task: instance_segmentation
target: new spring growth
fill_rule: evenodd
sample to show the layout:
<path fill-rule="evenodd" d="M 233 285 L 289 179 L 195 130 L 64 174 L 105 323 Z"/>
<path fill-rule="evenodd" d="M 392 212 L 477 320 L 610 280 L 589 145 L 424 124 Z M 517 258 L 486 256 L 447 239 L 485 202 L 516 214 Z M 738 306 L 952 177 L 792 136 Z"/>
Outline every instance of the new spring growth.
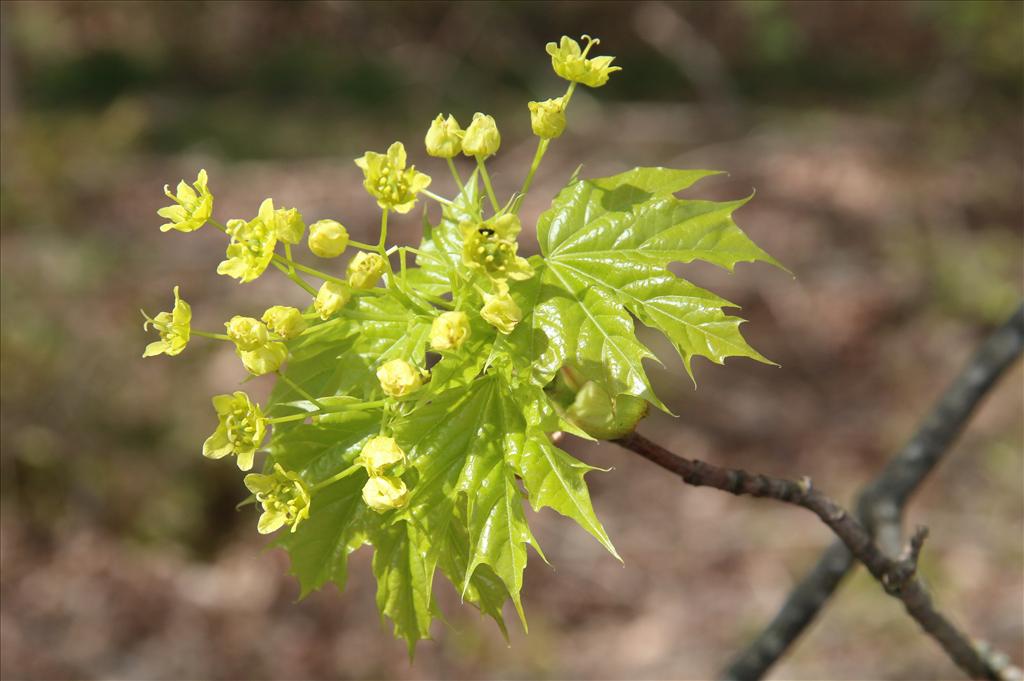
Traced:
<path fill-rule="evenodd" d="M 225 325 L 228 336 L 240 351 L 253 351 L 265 345 L 269 340 L 269 331 L 265 324 L 253 317 L 233 316 Z"/>
<path fill-rule="evenodd" d="M 563 35 L 559 44 L 553 42 L 546 44 L 546 51 L 551 56 L 552 66 L 557 75 L 569 81 L 582 84 L 592 88 L 600 87 L 606 84 L 611 73 L 621 70 L 621 67 L 610 66 L 615 57 L 603 56 L 588 59 L 587 55 L 592 47 L 601 42 L 584 34 L 581 39 L 587 43 L 585 48 L 581 50 L 580 46 L 575 40 Z"/>
<path fill-rule="evenodd" d="M 517 255 L 518 244 L 516 240 L 521 228 L 519 217 L 512 213 L 507 213 L 480 223 L 464 222 L 459 225 L 463 240 L 462 261 L 467 267 L 482 272 L 493 280 L 524 280 L 533 276 L 533 271 L 527 260 Z"/>
<path fill-rule="evenodd" d="M 309 227 L 308 246 L 310 251 L 319 258 L 332 258 L 340 256 L 346 249 L 349 243 L 349 235 L 345 227 L 337 221 L 328 219 L 315 222 Z"/>
<path fill-rule="evenodd" d="M 236 391 L 231 395 L 227 394 L 214 396 L 212 402 L 219 420 L 218 428 L 203 444 L 203 455 L 208 458 L 219 459 L 230 454 L 235 454 L 239 469 L 246 471 L 252 469 L 255 453 L 262 443 L 266 432 L 266 422 L 258 404 L 253 403 L 247 394 L 241 391 Z"/>
<path fill-rule="evenodd" d="M 205 169 L 201 169 L 196 180 L 191 188 L 183 179 L 178 184 L 176 194 L 171 193 L 168 185 L 164 187 L 165 194 L 174 201 L 174 205 L 161 208 L 157 211 L 158 215 L 170 221 L 159 228 L 163 233 L 172 229 L 183 232 L 191 232 L 200 228 L 208 221 L 212 214 L 213 198 L 207 186 L 208 178 Z"/>
<path fill-rule="evenodd" d="M 368 151 L 361 157 L 355 160 L 356 165 L 362 169 L 365 177 L 364 188 L 377 200 L 378 206 L 385 210 L 392 210 L 399 213 L 407 213 L 413 208 L 419 192 L 427 188 L 431 182 L 430 177 L 415 170 L 415 166 L 406 167 L 407 156 L 404 146 L 401 142 L 395 142 L 389 148 L 386 154 Z"/>
<path fill-rule="evenodd" d="M 343 282 L 326 281 L 320 287 L 314 301 L 314 309 L 322 320 L 326 321 L 344 307 L 351 297 L 352 291 L 351 287 Z"/>
<path fill-rule="evenodd" d="M 462 138 L 464 133 L 454 116 L 450 115 L 445 119 L 442 114 L 438 114 L 431 124 L 425 137 L 425 145 L 428 155 L 433 157 L 449 159 L 458 155 L 462 150 Z"/>
<path fill-rule="evenodd" d="M 462 142 L 462 152 L 467 156 L 484 158 L 496 154 L 500 148 L 501 138 L 495 121 L 492 116 L 477 112 L 474 116 L 472 122 L 466 130 Z"/>
<path fill-rule="evenodd" d="M 558 138 L 563 132 L 566 126 L 565 106 L 563 98 L 559 97 L 540 102 L 530 101 L 528 105 L 531 117 L 531 125 L 533 133 L 537 136 L 544 139 L 551 139 Z"/>
<path fill-rule="evenodd" d="M 376 375 L 385 394 L 391 397 L 403 397 L 412 393 L 421 387 L 428 373 L 423 371 L 402 359 L 393 359 L 381 365 L 377 370 Z"/>
<path fill-rule="evenodd" d="M 389 476 L 375 476 L 369 478 L 362 489 L 362 497 L 365 503 L 373 510 L 378 513 L 383 513 L 393 509 L 404 507 L 408 503 L 409 493 L 405 484 L 400 478 Z"/>
<path fill-rule="evenodd" d="M 431 348 L 435 351 L 442 352 L 458 350 L 470 335 L 469 319 L 465 312 L 457 311 L 448 311 L 440 314 L 433 320 L 429 339 Z"/>
<path fill-rule="evenodd" d="M 262 534 L 269 534 L 287 525 L 293 533 L 302 521 L 309 517 L 310 491 L 298 474 L 286 470 L 276 462 L 270 474 L 247 474 L 244 479 L 244 484 L 255 496 L 264 509 L 258 523 L 258 531 Z"/>
<path fill-rule="evenodd" d="M 145 320 L 143 327 L 147 331 L 151 325 L 159 334 L 160 340 L 148 344 L 144 351 L 143 358 L 161 354 L 172 356 L 180 354 L 188 344 L 191 333 L 190 323 L 192 315 L 190 305 L 179 297 L 179 287 L 175 286 L 173 290 L 175 301 L 172 311 L 168 312 L 161 312 L 154 318 L 149 317 L 143 310 L 142 313 Z"/>
<path fill-rule="evenodd" d="M 307 327 L 307 322 L 303 319 L 301 311 L 293 307 L 277 305 L 269 308 L 263 313 L 262 320 L 273 332 L 285 340 L 289 340 L 298 337 Z"/>
<path fill-rule="evenodd" d="M 377 253 L 360 251 L 349 263 L 347 269 L 347 279 L 350 286 L 356 289 L 369 289 L 374 288 L 387 268 L 387 264 L 384 258 Z"/>
<path fill-rule="evenodd" d="M 394 467 L 405 462 L 406 455 L 393 438 L 384 436 L 377 436 L 372 438 L 364 445 L 356 462 L 364 467 L 370 476 L 381 476 Z"/>
<path fill-rule="evenodd" d="M 483 294 L 485 302 L 480 312 L 482 318 L 501 332 L 506 335 L 511 333 L 522 318 L 522 311 L 510 295 L 507 283 L 503 280 L 495 281 L 496 294 Z"/>

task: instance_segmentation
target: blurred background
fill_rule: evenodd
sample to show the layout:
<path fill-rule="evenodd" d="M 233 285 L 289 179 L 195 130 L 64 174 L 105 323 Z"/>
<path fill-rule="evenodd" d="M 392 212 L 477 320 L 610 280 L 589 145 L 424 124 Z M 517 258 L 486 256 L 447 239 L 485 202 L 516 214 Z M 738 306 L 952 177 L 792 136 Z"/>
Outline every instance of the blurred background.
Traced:
<path fill-rule="evenodd" d="M 90 2 L 0 3 L 2 287 L 2 539 L 0 543 L 0 674 L 20 678 L 697 678 L 710 676 L 774 614 L 784 595 L 832 538 L 807 512 L 681 485 L 669 474 L 612 445 L 567 447 L 583 459 L 614 471 L 589 476 L 595 506 L 625 561 L 624 568 L 573 524 L 550 512 L 530 516 L 552 567 L 533 557 L 523 593 L 531 634 L 513 629 L 509 644 L 446 586 L 439 590 L 448 619 L 411 662 L 377 617 L 368 550 L 354 554 L 347 593 L 328 588 L 300 602 L 283 553 L 264 550 L 253 509 L 233 510 L 244 494 L 236 468 L 202 459 L 199 446 L 216 424 L 208 396 L 235 389 L 243 376 L 230 347 L 197 339 L 181 357 L 144 360 L 140 312 L 169 309 L 174 283 L 194 306 L 197 327 L 215 330 L 232 314 L 255 314 L 271 303 L 304 303 L 302 292 L 273 272 L 245 288 L 214 273 L 225 246 L 220 232 L 159 233 L 162 187 L 208 169 L 218 218 L 251 217 L 267 195 L 315 220 L 336 217 L 363 241 L 376 231 L 376 210 L 351 159 L 400 139 L 443 194 L 452 190 L 445 167 L 422 153 L 422 136 L 436 112 L 453 112 L 465 125 L 477 109 L 495 114 L 504 138 L 492 175 L 505 195 L 519 186 L 534 150 L 525 101 L 559 95 L 565 86 L 552 72 L 543 44 L 562 35 L 595 34 L 623 68 L 602 90 L 577 91 L 567 133 L 552 146 L 523 211 L 531 223 L 580 162 L 591 177 L 646 164 L 728 170 L 687 193 L 720 200 L 758 193 L 737 215 L 738 224 L 797 275 L 745 264 L 732 275 L 694 264 L 686 276 L 742 305 L 748 339 L 782 368 L 733 359 L 724 368 L 697 361 L 695 392 L 669 348 L 653 334 L 647 339 L 667 363 L 648 366 L 660 394 L 680 417 L 652 416 L 641 430 L 683 454 L 788 477 L 805 476 L 846 502 L 902 443 L 981 338 L 1019 304 L 1022 281 L 1022 35 L 1024 7 L 1020 2 L 433 3 L 263 2 Z M 908 522 L 932 527 L 922 569 L 941 606 L 972 634 L 1024 659 L 1023 373 L 1019 364 L 988 398 L 967 432 L 910 507 Z M 859 571 L 791 655 L 772 672 L 776 678 L 950 678 L 959 673 L 875 583 Z M 396 225 L 398 241 L 417 238 L 418 217 Z M 246 388 L 264 396 L 270 386 L 260 379 Z"/>

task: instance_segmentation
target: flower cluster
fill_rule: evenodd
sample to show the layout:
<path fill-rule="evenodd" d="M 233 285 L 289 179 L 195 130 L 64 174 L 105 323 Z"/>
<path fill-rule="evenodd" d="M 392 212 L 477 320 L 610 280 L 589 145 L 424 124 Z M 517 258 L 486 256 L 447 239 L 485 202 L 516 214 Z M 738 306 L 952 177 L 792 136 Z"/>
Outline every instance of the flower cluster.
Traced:
<path fill-rule="evenodd" d="M 194 232 L 209 222 L 227 235 L 226 253 L 216 272 L 244 283 L 253 282 L 273 266 L 311 295 L 305 309 L 273 304 L 260 316 L 234 315 L 224 323 L 224 334 L 191 329 L 192 311 L 174 286 L 174 309 L 151 317 L 144 312 L 144 329 L 154 328 L 160 339 L 147 345 L 143 356 L 180 355 L 194 335 L 230 343 L 245 370 L 253 376 L 278 374 L 282 389 L 314 412 L 297 410 L 293 403 L 273 397 L 267 413 L 242 390 L 212 398 L 218 425 L 202 446 L 202 455 L 215 460 L 232 455 L 241 471 L 251 470 L 271 428 L 315 428 L 320 420 L 345 419 L 345 411 L 381 410 L 380 433 L 365 442 L 354 466 L 310 488 L 301 471 L 288 469 L 270 453 L 262 473 L 246 475 L 245 484 L 264 508 L 258 531 L 266 533 L 287 525 L 293 532 L 310 513 L 312 496 L 317 490 L 361 470 L 368 476 L 361 492 L 364 503 L 379 514 L 406 506 L 412 492 L 402 478 L 407 456 L 388 432 L 389 424 L 431 399 L 430 378 L 422 353 L 428 349 L 453 364 L 477 361 L 462 350 L 473 337 L 479 343 L 492 343 L 513 333 L 524 314 L 510 287 L 534 277 L 534 266 L 518 253 L 521 222 L 517 210 L 550 141 L 562 135 L 567 125 L 566 111 L 577 83 L 599 88 L 615 70 L 609 57 L 587 57 L 596 41 L 584 35 L 585 49 L 568 37 L 547 46 L 555 73 L 571 82 L 563 96 L 528 103 L 531 127 L 541 144 L 522 189 L 503 205 L 498 202 L 484 162 L 499 152 L 502 140 L 495 117 L 478 111 L 464 129 L 453 114 L 437 114 L 423 138 L 427 156 L 446 160 L 464 203 L 460 219 L 449 225 L 450 235 L 460 241 L 461 257 L 447 276 L 449 297 L 439 297 L 417 287 L 405 262 L 407 251 L 426 258 L 418 249 L 387 247 L 388 214 L 408 214 L 423 195 L 448 207 L 454 202 L 429 192 L 431 177 L 409 165 L 405 145 L 396 141 L 383 153 L 368 151 L 354 161 L 364 174 L 363 186 L 381 210 L 381 232 L 375 245 L 355 242 L 342 222 L 325 217 L 307 226 L 296 208 L 277 208 L 272 197 L 262 201 L 254 218 L 215 221 L 207 171 L 201 169 L 194 183 L 180 181 L 174 194 L 165 186 L 165 193 L 174 203 L 156 212 L 168 221 L 161 231 Z M 392 345 L 387 361 L 374 362 L 375 387 L 356 400 L 330 401 L 340 396 L 301 383 L 289 378 L 290 357 L 309 335 L 336 328 L 340 338 L 371 338 L 376 325 L 403 318 L 420 334 L 418 344 L 400 341 Z M 355 248 L 340 277 L 297 262 L 290 249 L 302 242 L 305 234 L 308 251 L 317 258 L 332 260 Z M 471 158 L 476 167 L 467 185 L 452 161 L 460 155 Z M 473 197 L 480 180 L 486 188 L 492 213 Z M 392 257 L 398 250 L 401 262 L 400 274 L 393 269 Z M 356 354 L 339 371 L 357 369 Z M 490 326 L 492 341 L 477 337 Z M 318 286 L 310 285 L 307 276 L 321 280 Z"/>

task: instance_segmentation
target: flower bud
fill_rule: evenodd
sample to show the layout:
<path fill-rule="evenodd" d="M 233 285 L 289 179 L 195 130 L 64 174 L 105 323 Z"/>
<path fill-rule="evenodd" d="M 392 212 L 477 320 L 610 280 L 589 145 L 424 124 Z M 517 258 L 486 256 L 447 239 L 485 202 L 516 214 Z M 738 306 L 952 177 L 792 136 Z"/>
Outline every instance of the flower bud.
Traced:
<path fill-rule="evenodd" d="M 267 343 L 269 339 L 267 326 L 260 321 L 252 317 L 234 316 L 225 325 L 229 337 L 241 351 L 254 351 Z"/>
<path fill-rule="evenodd" d="M 306 329 L 307 323 L 298 309 L 293 307 L 276 305 L 266 310 L 262 317 L 262 321 L 276 334 L 287 340 L 297 337 Z"/>
<path fill-rule="evenodd" d="M 566 116 L 562 97 L 538 102 L 531 101 L 527 104 L 531 115 L 531 125 L 533 133 L 537 136 L 546 139 L 553 139 L 559 137 L 563 132 L 566 126 Z"/>
<path fill-rule="evenodd" d="M 369 289 L 375 286 L 387 267 L 385 259 L 377 253 L 360 251 L 349 263 L 347 268 L 348 282 L 354 289 Z"/>
<path fill-rule="evenodd" d="M 433 320 L 430 335 L 430 344 L 432 349 L 436 351 L 443 351 L 458 350 L 470 334 L 470 330 L 468 317 L 464 312 L 450 311 L 441 314 Z"/>
<path fill-rule="evenodd" d="M 315 222 L 309 227 L 308 246 L 310 251 L 315 255 L 321 258 L 333 258 L 343 254 L 349 242 L 349 235 L 345 227 L 337 221 L 328 219 Z"/>
<path fill-rule="evenodd" d="M 378 368 L 376 374 L 383 390 L 389 397 L 403 397 L 413 392 L 422 386 L 424 378 L 424 372 L 403 359 L 394 359 L 385 363 Z"/>
<path fill-rule="evenodd" d="M 397 444 L 393 438 L 382 436 L 375 436 L 364 445 L 359 456 L 358 463 L 364 466 L 371 476 L 379 476 L 397 464 L 403 463 L 406 459 L 405 453 Z"/>
<path fill-rule="evenodd" d="M 404 507 L 408 503 L 409 493 L 405 484 L 400 478 L 385 476 L 375 476 L 369 478 L 362 489 L 362 497 L 365 503 L 373 510 L 379 513 L 383 513 L 393 509 Z"/>
<path fill-rule="evenodd" d="M 500 147 L 501 139 L 494 117 L 477 112 L 474 116 L 473 120 L 465 132 L 462 142 L 462 151 L 466 156 L 486 157 L 496 154 Z"/>
<path fill-rule="evenodd" d="M 454 116 L 450 115 L 445 120 L 442 114 L 438 114 L 431 124 L 425 137 L 425 144 L 428 155 L 440 158 L 452 158 L 458 155 L 462 148 L 461 140 L 463 132 Z"/>
<path fill-rule="evenodd" d="M 351 287 L 344 282 L 326 281 L 321 286 L 314 301 L 314 308 L 322 320 L 327 320 L 345 306 L 351 297 Z"/>
<path fill-rule="evenodd" d="M 484 294 L 485 303 L 480 312 L 482 318 L 501 332 L 506 335 L 511 333 L 522 318 L 522 311 L 509 294 L 507 285 L 502 281 L 497 281 L 497 295 Z"/>
<path fill-rule="evenodd" d="M 277 371 L 288 355 L 287 347 L 282 342 L 272 341 L 252 351 L 236 350 L 245 368 L 253 375 L 258 376 Z"/>

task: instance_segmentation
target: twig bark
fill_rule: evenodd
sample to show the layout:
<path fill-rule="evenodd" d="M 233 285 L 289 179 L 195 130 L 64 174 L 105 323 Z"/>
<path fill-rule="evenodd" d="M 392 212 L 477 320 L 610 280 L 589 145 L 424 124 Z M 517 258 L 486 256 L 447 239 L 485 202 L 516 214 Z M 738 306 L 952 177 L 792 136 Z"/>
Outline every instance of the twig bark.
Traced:
<path fill-rule="evenodd" d="M 1024 350 L 1024 304 L 1009 319 L 989 336 L 946 390 L 913 436 L 878 475 L 861 490 L 856 508 L 860 520 L 875 537 L 880 547 L 890 556 L 899 550 L 903 510 L 909 498 L 941 460 L 982 399 Z M 836 541 L 824 551 L 818 561 L 790 593 L 781 609 L 767 627 L 731 661 L 722 674 L 722 678 L 744 681 L 762 678 L 771 666 L 782 657 L 826 603 L 856 563 L 843 541 Z"/>
<path fill-rule="evenodd" d="M 772 499 L 801 506 L 815 513 L 843 542 L 852 554 L 863 563 L 889 594 L 902 601 L 906 610 L 930 636 L 934 638 L 956 664 L 973 678 L 995 678 L 968 638 L 937 610 L 920 579 L 916 575 L 917 559 L 928 531 L 923 527 L 916 531 L 903 557 L 895 559 L 885 554 L 873 540 L 867 529 L 855 518 L 831 499 L 815 489 L 808 478 L 798 482 L 722 467 L 678 456 L 635 432 L 616 440 L 617 443 L 681 477 L 685 483 L 696 486 L 710 486 L 733 494 Z"/>

